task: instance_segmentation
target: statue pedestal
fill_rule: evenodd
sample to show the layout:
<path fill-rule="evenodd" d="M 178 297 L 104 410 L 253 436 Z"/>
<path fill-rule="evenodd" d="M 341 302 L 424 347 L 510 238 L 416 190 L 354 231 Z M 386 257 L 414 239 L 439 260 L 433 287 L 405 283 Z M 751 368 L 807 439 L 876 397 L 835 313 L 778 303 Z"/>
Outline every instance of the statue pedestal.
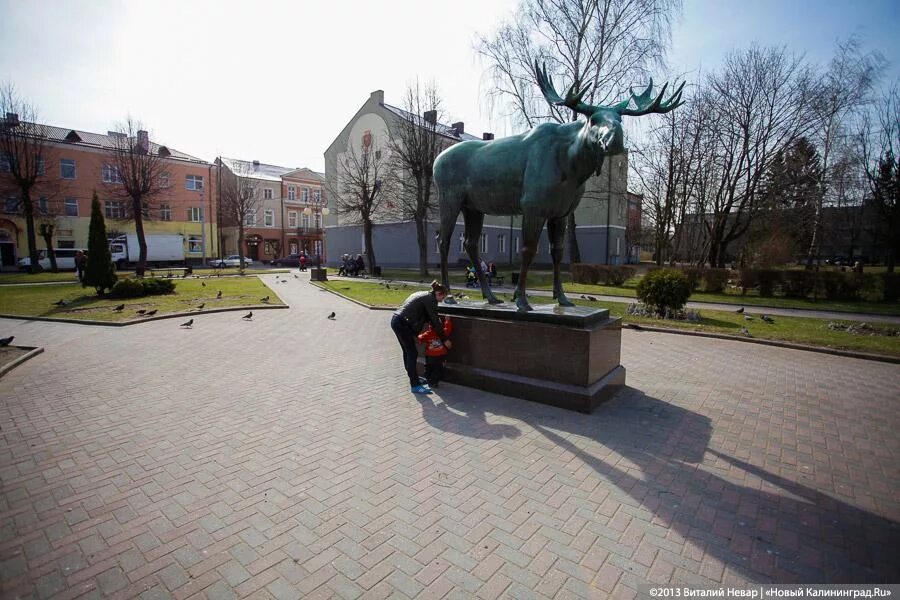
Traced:
<path fill-rule="evenodd" d="M 327 272 L 325 268 L 318 268 L 314 267 L 310 269 L 310 281 L 327 281 Z"/>
<path fill-rule="evenodd" d="M 451 315 L 453 321 L 452 348 L 447 358 L 445 381 L 587 413 L 621 389 L 625 383 L 625 368 L 620 365 L 621 343 L 621 319 L 609 318 L 608 310 L 583 307 L 560 307 L 556 305 L 534 305 L 535 310 L 527 313 L 518 313 L 514 304 L 490 305 L 485 302 L 465 302 L 455 305 L 439 304 L 439 313 Z M 425 362 L 420 352 L 420 362 Z"/>

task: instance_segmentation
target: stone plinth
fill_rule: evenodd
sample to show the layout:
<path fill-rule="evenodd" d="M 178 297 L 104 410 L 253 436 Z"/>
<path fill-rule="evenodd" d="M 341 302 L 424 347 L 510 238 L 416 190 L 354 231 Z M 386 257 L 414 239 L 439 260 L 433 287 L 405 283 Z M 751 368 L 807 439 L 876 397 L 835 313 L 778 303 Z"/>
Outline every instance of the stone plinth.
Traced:
<path fill-rule="evenodd" d="M 327 281 L 327 272 L 325 268 L 310 268 L 310 281 Z"/>
<path fill-rule="evenodd" d="M 455 305 L 439 305 L 439 313 L 452 315 L 454 327 L 452 337 L 453 347 L 447 359 L 446 381 L 587 413 L 625 385 L 625 369 L 620 364 L 621 336 L 621 319 L 609 318 L 608 310 L 583 307 L 560 307 L 556 305 L 534 305 L 535 311 L 518 313 L 514 304 L 489 305 L 481 302 L 465 302 Z"/>

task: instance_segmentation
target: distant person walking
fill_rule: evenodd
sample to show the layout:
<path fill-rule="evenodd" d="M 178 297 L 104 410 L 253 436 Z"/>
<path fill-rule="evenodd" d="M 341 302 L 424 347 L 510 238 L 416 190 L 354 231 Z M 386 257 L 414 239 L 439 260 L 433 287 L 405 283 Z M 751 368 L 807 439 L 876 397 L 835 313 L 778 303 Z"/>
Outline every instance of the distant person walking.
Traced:
<path fill-rule="evenodd" d="M 75 254 L 75 265 L 76 269 L 77 277 L 79 281 L 83 281 L 84 271 L 86 267 L 87 263 L 87 258 L 85 254 L 82 250 L 78 250 Z"/>
<path fill-rule="evenodd" d="M 412 293 L 393 314 L 391 321 L 391 327 L 397 337 L 403 352 L 404 367 L 408 375 L 412 392 L 426 394 L 431 393 L 431 389 L 422 383 L 417 375 L 416 366 L 418 354 L 416 347 L 416 337 L 428 322 L 446 348 L 450 349 L 452 344 L 445 333 L 443 325 L 437 313 L 437 304 L 446 298 L 447 290 L 435 280 L 431 284 L 431 291 L 423 291 Z"/>

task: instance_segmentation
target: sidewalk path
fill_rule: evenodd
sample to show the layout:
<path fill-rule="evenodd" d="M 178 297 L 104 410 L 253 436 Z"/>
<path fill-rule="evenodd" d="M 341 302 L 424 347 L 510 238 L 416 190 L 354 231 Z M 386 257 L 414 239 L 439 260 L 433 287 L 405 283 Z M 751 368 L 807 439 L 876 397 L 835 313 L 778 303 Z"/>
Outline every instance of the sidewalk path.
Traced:
<path fill-rule="evenodd" d="M 284 285 L 262 276 L 292 309 L 260 313 L 247 323 L 240 312 L 196 316 L 193 330 L 180 329 L 178 318 L 113 329 L 4 319 L 5 334 L 47 350 L 0 378 L 0 596 L 14 598 L 579 598 L 630 597 L 647 584 L 738 585 L 768 581 L 879 582 L 900 580 L 898 504 L 900 449 L 900 366 L 723 340 L 624 330 L 622 356 L 629 387 L 589 416 L 449 384 L 428 398 L 410 395 L 387 312 L 368 310 L 291 277 Z"/>

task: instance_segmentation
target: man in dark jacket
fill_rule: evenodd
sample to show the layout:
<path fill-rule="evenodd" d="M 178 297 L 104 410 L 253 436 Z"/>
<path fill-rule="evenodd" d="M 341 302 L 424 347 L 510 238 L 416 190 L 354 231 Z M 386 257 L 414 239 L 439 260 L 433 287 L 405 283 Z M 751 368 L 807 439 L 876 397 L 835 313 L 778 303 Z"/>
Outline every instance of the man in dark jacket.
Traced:
<path fill-rule="evenodd" d="M 404 366 L 409 377 L 412 392 L 426 394 L 431 393 L 431 389 L 421 381 L 417 374 L 416 367 L 417 357 L 416 338 L 423 328 L 426 322 L 430 323 L 433 329 L 438 335 L 447 349 L 451 348 L 452 344 L 445 334 L 442 323 L 437 313 L 437 303 L 443 301 L 447 294 L 447 290 L 435 280 L 431 283 L 432 290 L 413 293 L 406 300 L 392 315 L 391 326 L 400 344 L 403 354 Z"/>

